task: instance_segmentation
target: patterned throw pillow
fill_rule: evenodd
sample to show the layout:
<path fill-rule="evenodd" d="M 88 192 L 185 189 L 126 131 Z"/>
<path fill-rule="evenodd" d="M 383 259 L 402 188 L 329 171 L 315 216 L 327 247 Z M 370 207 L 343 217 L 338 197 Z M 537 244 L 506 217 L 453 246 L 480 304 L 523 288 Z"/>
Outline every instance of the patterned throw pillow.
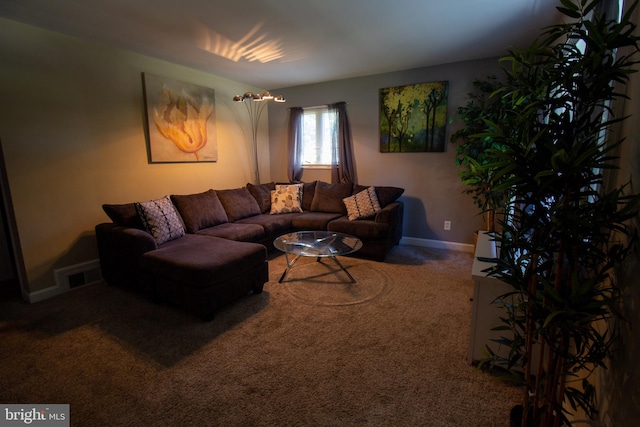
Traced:
<path fill-rule="evenodd" d="M 145 202 L 139 202 L 135 203 L 136 209 L 145 228 L 154 238 L 159 245 L 178 238 L 184 236 L 185 232 L 181 220 L 176 211 L 169 197 L 167 196 L 162 198 Z"/>
<path fill-rule="evenodd" d="M 300 195 L 300 190 L 298 186 L 294 185 L 290 186 L 277 186 L 276 190 L 271 191 L 271 207 L 270 214 L 297 213 L 303 212 L 302 211 Z"/>
<path fill-rule="evenodd" d="M 343 200 L 348 213 L 348 219 L 352 221 L 357 219 L 361 219 L 373 217 L 381 208 L 374 187 L 370 187 L 352 196 L 344 199 Z"/>
<path fill-rule="evenodd" d="M 286 189 L 294 189 L 298 191 L 298 194 L 300 202 L 302 205 L 304 184 L 300 183 L 298 184 L 276 184 L 275 186 L 275 190 Z"/>

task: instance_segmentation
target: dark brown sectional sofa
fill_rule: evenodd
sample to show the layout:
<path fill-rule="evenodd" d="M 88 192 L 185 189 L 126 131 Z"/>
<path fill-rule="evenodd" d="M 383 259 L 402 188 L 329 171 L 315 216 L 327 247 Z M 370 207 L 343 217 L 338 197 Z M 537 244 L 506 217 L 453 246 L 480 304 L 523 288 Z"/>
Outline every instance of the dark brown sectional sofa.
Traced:
<path fill-rule="evenodd" d="M 325 230 L 341 232 L 358 237 L 363 241 L 363 248 L 352 255 L 382 261 L 393 246 L 398 244 L 402 235 L 403 203 L 398 199 L 405 190 L 395 187 L 374 187 L 380 210 L 372 217 L 350 220 L 343 200 L 368 188 L 360 185 L 344 184 L 333 184 L 318 181 L 303 184 L 300 205 L 302 212 L 272 214 L 271 193 L 276 187 L 275 183 L 256 185 L 249 184 L 245 187 L 225 190 L 209 190 L 203 193 L 187 195 L 171 195 L 168 204 L 173 206 L 181 224 L 180 233 L 161 240 L 150 233 L 148 220 L 137 203 L 102 205 L 112 222 L 98 224 L 95 228 L 102 273 L 108 284 L 127 287 L 144 293 L 155 299 L 177 305 L 205 319 L 212 319 L 218 309 L 236 299 L 251 292 L 260 293 L 268 278 L 268 251 L 273 250 L 273 240 L 280 235 L 296 230 Z"/>

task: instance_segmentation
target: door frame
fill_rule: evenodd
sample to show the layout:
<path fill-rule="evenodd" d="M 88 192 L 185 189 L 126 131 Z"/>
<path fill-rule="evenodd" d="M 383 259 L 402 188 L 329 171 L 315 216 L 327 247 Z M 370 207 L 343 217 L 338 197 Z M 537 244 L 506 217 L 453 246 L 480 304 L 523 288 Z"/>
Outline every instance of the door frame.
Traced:
<path fill-rule="evenodd" d="M 0 208 L 3 212 L 2 218 L 6 218 L 6 224 L 0 224 L 6 229 L 9 242 L 10 257 L 12 258 L 18 282 L 22 297 L 25 301 L 29 301 L 29 297 L 27 277 L 18 232 L 11 196 L 5 161 L 2 146 L 2 141 L 0 138 Z"/>

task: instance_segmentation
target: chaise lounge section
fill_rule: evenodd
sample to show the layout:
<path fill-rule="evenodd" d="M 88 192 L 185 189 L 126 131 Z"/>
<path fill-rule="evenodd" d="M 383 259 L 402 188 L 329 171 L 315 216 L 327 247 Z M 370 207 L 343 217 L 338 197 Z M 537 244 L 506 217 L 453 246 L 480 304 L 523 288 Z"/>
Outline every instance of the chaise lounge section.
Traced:
<path fill-rule="evenodd" d="M 363 240 L 363 248 L 353 255 L 381 261 L 402 236 L 403 204 L 399 199 L 404 190 L 396 187 L 368 187 L 349 184 L 331 184 L 318 181 L 313 183 L 248 185 L 241 188 L 208 191 L 196 194 L 172 196 L 140 203 L 106 204 L 102 208 L 113 222 L 98 224 L 95 228 L 103 277 L 109 284 L 123 286 L 143 293 L 155 299 L 176 305 L 209 321 L 220 308 L 249 293 L 260 293 L 268 279 L 268 252 L 273 249 L 273 240 L 282 234 L 300 230 L 329 230 L 353 235 Z"/>

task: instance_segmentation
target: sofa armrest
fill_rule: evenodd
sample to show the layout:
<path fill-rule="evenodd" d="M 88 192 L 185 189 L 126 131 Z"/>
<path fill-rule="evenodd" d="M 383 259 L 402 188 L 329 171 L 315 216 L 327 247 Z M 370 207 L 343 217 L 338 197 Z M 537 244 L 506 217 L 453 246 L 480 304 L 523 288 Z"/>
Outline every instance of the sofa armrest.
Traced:
<path fill-rule="evenodd" d="M 403 227 L 404 205 L 402 201 L 398 200 L 389 204 L 376 214 L 375 222 L 380 223 L 385 223 L 389 225 L 389 241 L 394 245 L 399 243 L 402 237 Z"/>
<path fill-rule="evenodd" d="M 374 219 L 376 223 L 385 223 L 389 224 L 397 220 L 396 219 L 401 207 L 401 202 L 393 202 L 384 207 L 384 208 L 376 213 L 375 219 Z"/>
<path fill-rule="evenodd" d="M 119 226 L 112 223 L 102 223 L 95 227 L 99 258 L 103 277 L 110 283 L 116 283 L 137 286 L 139 271 L 139 261 L 144 253 L 157 249 L 157 244 L 152 235 L 142 230 L 130 227 Z"/>

